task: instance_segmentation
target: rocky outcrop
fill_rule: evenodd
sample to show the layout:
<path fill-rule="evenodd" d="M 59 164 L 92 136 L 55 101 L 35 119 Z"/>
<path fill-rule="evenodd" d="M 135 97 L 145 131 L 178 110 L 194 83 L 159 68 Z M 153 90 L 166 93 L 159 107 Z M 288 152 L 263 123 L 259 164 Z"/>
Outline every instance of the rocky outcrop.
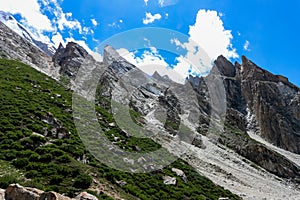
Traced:
<path fill-rule="evenodd" d="M 163 183 L 166 185 L 176 185 L 177 181 L 175 177 L 165 176 L 163 178 Z"/>
<path fill-rule="evenodd" d="M 49 191 L 51 192 L 45 192 L 40 195 L 39 200 L 71 200 L 71 198 L 64 196 L 55 192 Z"/>
<path fill-rule="evenodd" d="M 171 170 L 176 173 L 177 176 L 181 177 L 184 182 L 187 182 L 187 178 L 185 174 L 182 170 L 176 168 L 172 168 Z"/>
<path fill-rule="evenodd" d="M 278 153 L 271 150 L 265 146 L 249 137 L 247 132 L 251 131 L 262 136 L 266 140 L 275 145 L 295 153 L 299 153 L 300 143 L 300 139 L 299 135 L 300 131 L 300 124 L 299 111 L 300 107 L 299 96 L 299 88 L 292 84 L 284 77 L 274 75 L 267 71 L 262 69 L 243 56 L 243 64 L 235 63 L 234 65 L 227 60 L 223 56 L 219 56 L 215 62 L 213 68 L 208 76 L 203 78 L 189 77 L 189 81 L 193 86 L 194 90 L 199 94 L 199 103 L 202 114 L 199 119 L 200 123 L 198 130 L 201 134 L 206 135 L 207 127 L 210 122 L 209 116 L 212 108 L 208 106 L 206 110 L 204 105 L 209 105 L 210 101 L 210 96 L 205 83 L 209 77 L 218 76 L 222 78 L 226 94 L 226 107 L 225 130 L 221 133 L 216 133 L 209 136 L 214 141 L 216 137 L 219 143 L 223 144 L 272 173 L 285 178 L 290 178 L 297 182 L 300 181 L 299 166 Z"/>
<path fill-rule="evenodd" d="M 0 190 L 0 200 L 5 200 L 5 190 L 1 189 Z"/>
<path fill-rule="evenodd" d="M 0 189 L 0 200 L 98 200 L 98 198 L 86 192 L 82 192 L 73 199 L 52 191 L 48 192 L 45 192 L 36 188 L 24 187 L 18 184 L 10 184 L 6 190 L 4 190 Z"/>
<path fill-rule="evenodd" d="M 98 198 L 86 192 L 84 192 L 80 193 L 77 197 L 76 195 L 75 200 L 98 200 Z"/>
<path fill-rule="evenodd" d="M 40 196 L 43 192 L 44 191 L 33 188 L 27 187 L 23 187 L 18 184 L 13 184 L 9 185 L 5 192 L 5 199 L 8 200 L 40 200 Z"/>
<path fill-rule="evenodd" d="M 88 52 L 82 47 L 76 43 L 72 42 L 69 42 L 65 48 L 64 48 L 62 44 L 60 44 L 57 50 L 54 55 L 53 54 L 52 60 L 57 68 L 60 68 L 60 71 L 59 71 L 61 75 L 65 75 L 74 79 L 79 69 L 83 64 L 85 59 L 93 60 L 92 56 L 88 54 Z"/>

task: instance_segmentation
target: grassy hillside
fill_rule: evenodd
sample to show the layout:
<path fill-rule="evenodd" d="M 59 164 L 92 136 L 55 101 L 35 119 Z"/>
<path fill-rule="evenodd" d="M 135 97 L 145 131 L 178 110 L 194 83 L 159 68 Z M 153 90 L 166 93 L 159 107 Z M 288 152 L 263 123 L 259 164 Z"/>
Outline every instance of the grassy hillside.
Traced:
<path fill-rule="evenodd" d="M 30 186 L 45 190 L 53 190 L 72 197 L 82 190 L 97 188 L 99 182 L 109 188 L 107 194 L 115 193 L 124 198 L 131 199 L 137 197 L 141 199 L 217 199 L 221 197 L 230 197 L 230 199 L 240 199 L 221 187 L 216 185 L 206 178 L 200 175 L 182 160 L 178 160 L 174 163 L 160 171 L 146 174 L 132 174 L 119 171 L 109 168 L 94 158 L 87 152 L 78 135 L 72 120 L 71 98 L 72 93 L 54 80 L 26 65 L 16 61 L 0 59 L 0 187 L 5 188 L 9 183 L 18 182 L 25 186 Z M 138 146 L 143 152 L 158 148 L 157 144 L 150 145 L 148 140 L 143 141 L 132 137 L 124 146 L 125 149 L 132 150 L 134 146 Z M 96 109 L 102 117 L 101 126 L 107 127 L 107 123 L 113 121 L 112 115 L 103 108 L 97 107 Z M 163 175 L 168 175 L 177 178 L 177 185 L 163 185 Z M 171 170 L 172 166 L 184 171 L 188 179 L 187 184 Z M 106 134 L 109 138 L 113 134 L 121 137 L 119 128 L 109 130 Z M 120 186 L 115 182 L 124 180 L 127 184 Z M 108 195 L 102 194 L 98 199 L 109 199 Z"/>

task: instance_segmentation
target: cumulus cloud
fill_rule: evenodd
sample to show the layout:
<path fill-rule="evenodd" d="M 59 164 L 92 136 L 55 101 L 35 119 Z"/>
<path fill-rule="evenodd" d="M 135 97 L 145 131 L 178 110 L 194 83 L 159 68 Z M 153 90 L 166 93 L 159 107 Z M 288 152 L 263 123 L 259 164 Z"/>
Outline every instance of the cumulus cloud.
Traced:
<path fill-rule="evenodd" d="M 58 31 L 55 35 L 53 35 L 51 39 L 54 44 L 54 45 L 57 49 L 60 43 L 65 44 L 65 43 L 62 36 Z"/>
<path fill-rule="evenodd" d="M 14 14 L 20 14 L 23 18 L 23 23 L 25 23 L 39 31 L 39 32 L 44 31 L 53 31 L 54 29 L 51 22 L 47 16 L 41 13 L 41 9 L 39 4 L 37 0 L 15 0 L 11 1 L 5 0 L 7 1 L 4 0 L 0 1 L 0 6 L 1 10 Z"/>
<path fill-rule="evenodd" d="M 247 51 L 250 51 L 249 47 L 250 43 L 247 39 L 244 44 L 243 49 Z"/>
<path fill-rule="evenodd" d="M 237 58 L 238 54 L 236 53 L 236 49 L 233 48 L 231 41 L 233 37 L 230 30 L 226 30 L 220 17 L 216 11 L 210 10 L 199 10 L 197 14 L 196 21 L 194 25 L 190 26 L 189 31 L 190 39 L 194 41 L 202 47 L 212 59 L 217 58 L 220 54 L 228 58 Z"/>
<path fill-rule="evenodd" d="M 230 30 L 226 30 L 220 17 L 216 11 L 204 10 L 199 10 L 197 15 L 195 24 L 189 27 L 189 37 L 188 41 L 183 43 L 176 38 L 171 39 L 170 42 L 175 45 L 179 48 L 185 49 L 187 51 L 186 55 L 182 55 L 177 58 L 178 64 L 173 68 L 179 70 L 186 75 L 186 71 L 188 68 L 189 74 L 196 75 L 206 75 L 212 67 L 212 61 L 216 59 L 220 54 L 228 58 L 234 58 L 239 57 L 232 45 L 231 41 L 233 37 Z"/>
<path fill-rule="evenodd" d="M 65 13 L 62 9 L 59 4 L 56 0 L 15 0 L 13 1 L 0 1 L 0 6 L 1 10 L 14 14 L 19 14 L 23 17 L 20 22 L 27 28 L 31 30 L 32 32 L 40 37 L 43 32 L 57 32 L 57 30 L 62 31 L 66 29 L 77 30 L 82 34 L 82 28 L 81 23 L 77 20 L 72 18 L 72 13 L 69 12 Z M 50 12 L 55 17 L 52 19 L 48 19 L 50 18 L 46 15 L 42 13 L 46 11 Z"/>
<path fill-rule="evenodd" d="M 99 25 L 98 24 L 98 23 L 95 19 L 91 19 L 92 24 L 95 26 Z"/>
<path fill-rule="evenodd" d="M 143 24 L 147 25 L 148 24 L 152 23 L 156 20 L 160 20 L 161 19 L 161 15 L 158 13 L 157 13 L 153 15 L 149 12 L 147 12 L 145 18 L 143 20 Z"/>
<path fill-rule="evenodd" d="M 148 5 L 148 1 L 150 0 L 144 0 L 146 7 Z"/>

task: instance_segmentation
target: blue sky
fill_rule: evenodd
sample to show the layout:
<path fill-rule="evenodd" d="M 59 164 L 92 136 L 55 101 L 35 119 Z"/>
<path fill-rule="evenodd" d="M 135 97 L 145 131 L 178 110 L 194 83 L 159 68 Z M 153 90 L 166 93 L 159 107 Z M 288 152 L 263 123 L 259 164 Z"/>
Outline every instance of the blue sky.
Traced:
<path fill-rule="evenodd" d="M 241 56 L 245 55 L 255 63 L 275 74 L 281 74 L 287 77 L 296 85 L 300 86 L 300 65 L 298 61 L 300 42 L 300 1 L 294 0 L 285 2 L 277 0 L 247 0 L 243 1 L 223 0 L 128 0 L 51 0 L 1 0 L 0 9 L 11 13 L 25 25 L 38 35 L 48 37 L 50 41 L 56 43 L 60 41 L 66 42 L 71 40 L 80 41 L 92 50 L 104 41 L 116 34 L 136 28 L 151 27 L 158 27 L 170 29 L 177 31 L 198 42 L 204 43 L 204 49 L 208 51 L 209 56 L 213 57 L 217 54 L 223 54 L 231 60 L 240 62 Z M 218 30 L 213 33 L 204 24 L 209 23 L 216 23 Z M 156 56 L 161 52 L 157 51 L 148 53 L 142 58 L 146 59 L 148 55 Z M 166 59 L 167 64 L 172 61 Z"/>

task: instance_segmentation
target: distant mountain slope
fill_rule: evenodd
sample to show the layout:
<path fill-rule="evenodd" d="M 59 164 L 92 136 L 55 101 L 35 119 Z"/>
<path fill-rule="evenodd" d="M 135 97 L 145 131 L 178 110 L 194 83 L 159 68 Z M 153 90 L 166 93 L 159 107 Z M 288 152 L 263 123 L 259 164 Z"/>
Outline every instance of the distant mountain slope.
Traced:
<path fill-rule="evenodd" d="M 22 36 L 21 36 L 12 30 L 10 28 L 0 21 L 0 57 L 15 59 L 19 60 L 34 67 L 34 68 L 55 78 L 59 78 L 58 70 L 60 69 L 55 68 L 52 62 L 52 58 L 31 42 Z"/>
<path fill-rule="evenodd" d="M 36 38 L 33 34 L 18 22 L 11 14 L 4 12 L 0 10 L 0 21 L 10 28 L 12 30 L 17 33 L 28 41 L 35 45 L 39 48 L 44 52 L 50 56 L 51 56 L 55 53 L 56 49 L 53 43 L 52 43 L 48 41 L 44 41 L 40 38 Z"/>

